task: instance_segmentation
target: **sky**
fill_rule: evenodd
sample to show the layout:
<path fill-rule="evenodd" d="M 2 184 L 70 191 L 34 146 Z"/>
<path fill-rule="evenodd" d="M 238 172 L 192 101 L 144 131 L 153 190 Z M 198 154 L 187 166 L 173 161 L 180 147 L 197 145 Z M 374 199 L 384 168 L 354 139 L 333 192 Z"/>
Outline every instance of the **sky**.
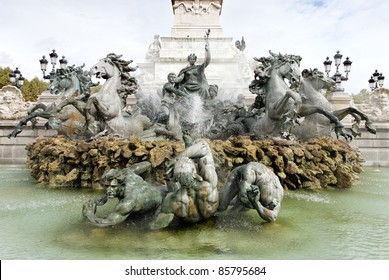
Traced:
<path fill-rule="evenodd" d="M 348 81 L 341 83 L 347 93 L 359 93 L 361 89 L 369 89 L 368 80 L 376 69 L 386 77 L 384 88 L 389 82 L 389 1 L 379 0 L 224 0 L 220 22 L 225 37 L 232 37 L 234 42 L 244 36 L 247 46 L 244 52 L 247 59 L 269 55 L 269 51 L 299 55 L 302 57 L 301 69 L 314 68 L 324 71 L 323 63 L 328 55 L 332 61 L 337 50 L 343 55 L 343 60 L 348 57 L 353 61 Z M 41 0 L 37 1 L 21 0 L 0 0 L 0 35 L 0 67 L 20 68 L 24 77 L 30 80 L 35 77 L 42 78 L 39 62 L 43 54 L 47 57 L 54 48 L 60 57 L 64 55 L 71 65 L 80 65 L 84 63 L 87 70 L 110 52 L 122 54 L 125 60 L 134 59 L 134 64 L 143 62 L 149 45 L 152 41 L 155 33 L 163 37 L 170 36 L 174 18 L 170 0 Z M 335 73 L 334 62 L 330 76 Z M 342 64 L 339 71 L 344 74 Z"/>

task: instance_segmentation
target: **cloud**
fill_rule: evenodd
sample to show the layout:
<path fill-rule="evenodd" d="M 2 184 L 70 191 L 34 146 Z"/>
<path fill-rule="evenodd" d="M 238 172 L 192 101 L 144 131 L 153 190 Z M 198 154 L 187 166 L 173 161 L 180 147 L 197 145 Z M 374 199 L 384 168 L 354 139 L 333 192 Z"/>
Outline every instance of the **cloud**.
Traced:
<path fill-rule="evenodd" d="M 244 36 L 247 44 L 245 52 L 247 59 L 268 55 L 268 51 L 302 55 L 302 67 L 323 69 L 323 62 L 327 56 L 332 57 L 338 49 L 345 57 L 349 56 L 353 63 L 349 81 L 344 86 L 347 91 L 356 93 L 368 86 L 367 80 L 376 68 L 381 72 L 388 73 L 389 45 L 385 37 L 389 23 L 387 15 L 389 8 L 389 2 L 381 0 L 275 0 L 271 1 L 257 0 L 224 0 L 220 21 L 225 36 L 233 38 L 232 42 Z M 66 0 L 14 1 L 2 0 L 2 11 L 19 11 L 11 13 L 3 12 L 0 21 L 1 26 L 6 26 L 2 32 L 2 42 L 0 46 L 0 62 L 2 67 L 19 67 L 28 79 L 41 75 L 38 61 L 45 53 L 46 57 L 55 48 L 60 56 L 65 55 L 70 64 L 80 65 L 85 62 L 87 68 L 111 51 L 121 54 L 128 59 L 133 59 L 135 63 L 142 62 L 154 35 L 169 36 L 174 19 L 170 1 L 153 0 L 147 1 L 109 0 Z"/>
<path fill-rule="evenodd" d="M 3 66 L 9 65 L 13 63 L 13 59 L 12 58 L 9 54 L 4 52 L 0 52 L 0 65 L 5 65 Z"/>

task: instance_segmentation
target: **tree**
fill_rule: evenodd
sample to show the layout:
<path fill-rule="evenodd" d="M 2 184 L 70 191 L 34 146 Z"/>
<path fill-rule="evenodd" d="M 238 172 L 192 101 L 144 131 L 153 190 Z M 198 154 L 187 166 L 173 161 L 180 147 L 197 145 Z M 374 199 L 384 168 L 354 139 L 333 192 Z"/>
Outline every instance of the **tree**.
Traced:
<path fill-rule="evenodd" d="M 352 97 L 355 104 L 360 104 L 367 103 L 369 99 L 370 94 L 368 90 L 367 89 L 363 89 L 357 94 L 352 94 Z"/>
<path fill-rule="evenodd" d="M 22 94 L 25 100 L 28 101 L 37 101 L 38 97 L 42 92 L 46 90 L 49 84 L 45 82 L 40 80 L 36 77 L 30 81 L 26 79 L 25 78 L 24 83 L 21 89 Z M 5 67 L 5 68 L 0 67 L 0 88 L 7 85 L 11 85 L 11 83 L 9 79 L 9 75 L 12 71 L 13 70 L 9 67 Z"/>
<path fill-rule="evenodd" d="M 10 67 L 6 67 L 4 68 L 0 67 L 0 88 L 4 87 L 2 86 L 10 85 L 10 79 L 9 75 L 12 71 Z"/>
<path fill-rule="evenodd" d="M 49 83 L 43 82 L 36 77 L 30 81 L 27 80 L 26 79 L 22 88 L 22 94 L 25 100 L 28 101 L 37 101 L 39 95 L 48 88 Z"/>

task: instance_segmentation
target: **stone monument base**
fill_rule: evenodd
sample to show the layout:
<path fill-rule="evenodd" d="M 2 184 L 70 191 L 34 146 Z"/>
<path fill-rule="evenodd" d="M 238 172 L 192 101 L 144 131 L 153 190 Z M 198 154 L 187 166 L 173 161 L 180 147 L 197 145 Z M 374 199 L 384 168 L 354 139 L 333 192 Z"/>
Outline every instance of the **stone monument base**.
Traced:
<path fill-rule="evenodd" d="M 8 138 L 8 135 L 13 131 L 14 127 L 20 120 L 0 120 L 0 164 L 25 164 L 27 158 L 26 145 L 30 144 L 34 142 L 38 136 L 46 136 L 48 137 L 57 135 L 57 132 L 53 130 L 47 130 L 43 127 L 45 122 L 40 121 L 37 125 L 35 129 L 33 129 L 29 126 L 25 127 L 22 133 L 15 138 Z"/>
<path fill-rule="evenodd" d="M 362 164 L 365 166 L 384 167 L 389 167 L 389 122 L 374 122 L 374 125 L 377 130 L 377 134 L 371 134 L 363 127 L 359 128 L 362 134 L 361 137 L 355 138 L 350 144 L 358 148 L 362 155 L 362 158 L 366 161 Z M 346 127 L 350 127 L 352 125 L 346 125 Z"/>

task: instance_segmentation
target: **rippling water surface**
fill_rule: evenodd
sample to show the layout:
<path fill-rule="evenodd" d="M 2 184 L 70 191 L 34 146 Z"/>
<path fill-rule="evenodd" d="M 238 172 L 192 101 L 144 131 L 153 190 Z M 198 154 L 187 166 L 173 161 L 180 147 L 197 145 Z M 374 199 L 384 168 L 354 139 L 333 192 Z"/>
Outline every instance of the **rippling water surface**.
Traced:
<path fill-rule="evenodd" d="M 89 224 L 81 216 L 82 203 L 90 198 L 100 198 L 101 193 L 94 191 L 70 189 L 49 189 L 36 184 L 29 174 L 29 170 L 23 166 L 0 166 L 0 259 L 196 259 L 249 259 L 290 260 L 311 259 L 320 260 L 343 259 L 389 259 L 389 169 L 380 169 L 366 168 L 352 189 L 338 190 L 329 189 L 318 192 L 287 192 L 278 220 L 274 223 L 264 223 L 253 210 L 242 213 L 223 213 L 204 223 L 179 228 L 153 232 L 146 229 L 147 217 L 142 221 L 130 221 L 119 226 L 107 228 L 96 228 Z M 101 212 L 107 211 L 115 205 L 115 200 L 108 205 L 103 206 Z"/>

